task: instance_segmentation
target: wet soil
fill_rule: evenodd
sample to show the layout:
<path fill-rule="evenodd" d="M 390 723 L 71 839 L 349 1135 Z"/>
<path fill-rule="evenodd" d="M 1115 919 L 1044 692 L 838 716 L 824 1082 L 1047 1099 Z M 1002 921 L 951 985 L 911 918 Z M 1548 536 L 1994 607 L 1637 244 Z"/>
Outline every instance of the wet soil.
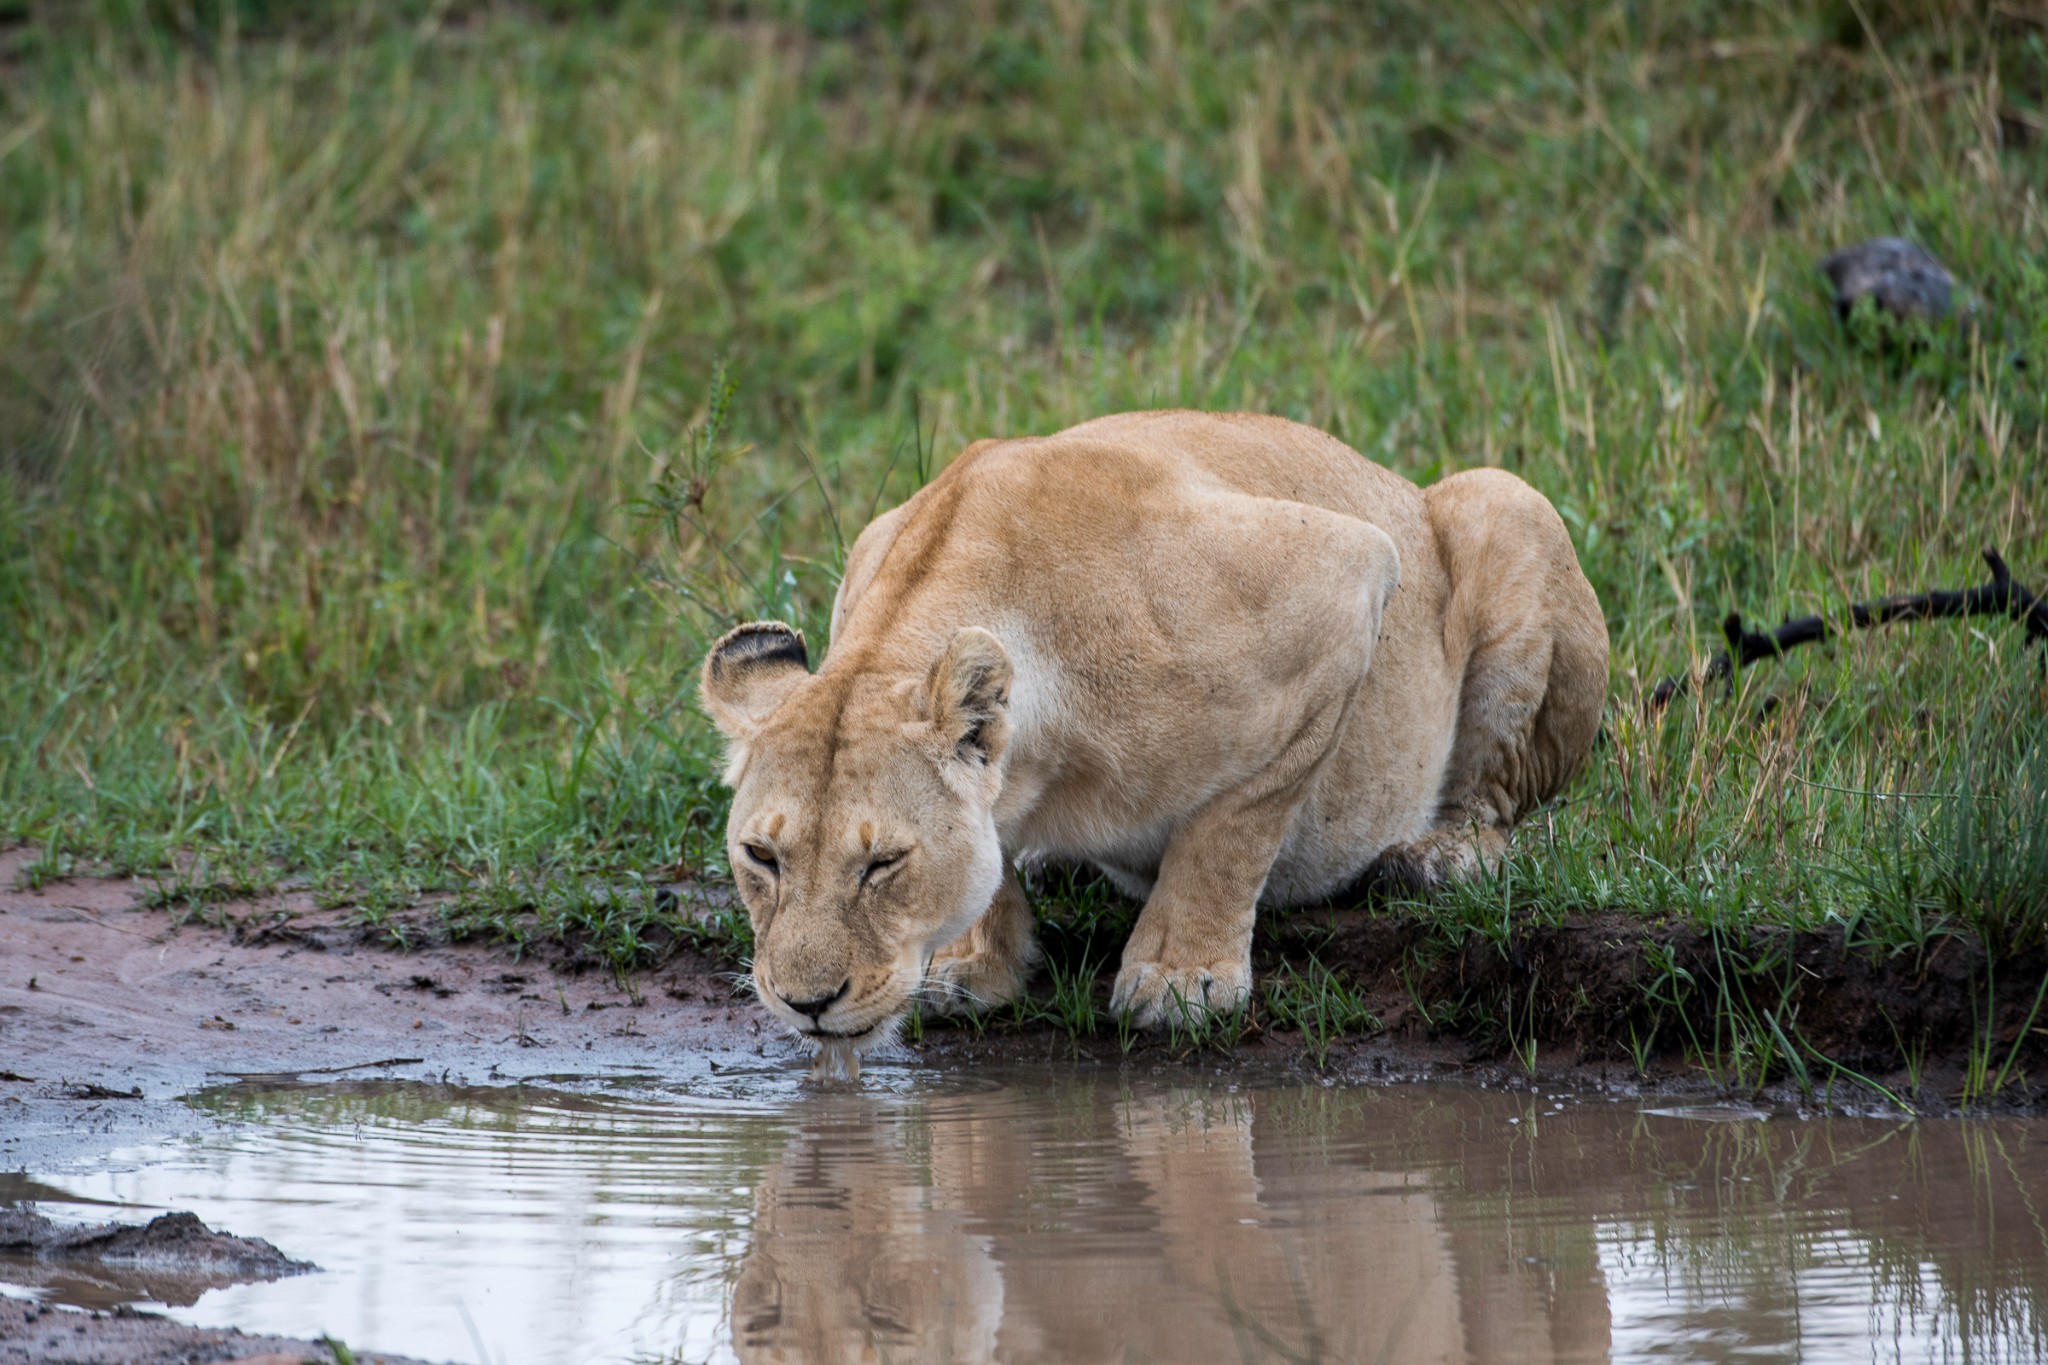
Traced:
<path fill-rule="evenodd" d="M 1262 916 L 1253 950 L 1259 978 L 1317 961 L 1357 993 L 1382 1027 L 1369 1036 L 1336 1038 L 1319 1064 L 1299 1034 L 1262 1029 L 1256 1008 L 1249 1033 L 1224 1052 L 1167 1039 L 1141 1043 L 1134 1057 L 1221 1071 L 1311 1068 L 1340 1080 L 1407 1080 L 1452 1075 L 1493 1084 L 1683 1097 L 1720 1096 L 1732 1085 L 1782 1109 L 1900 1109 L 1933 1116 L 1958 1112 L 1973 1060 L 2009 1080 L 1994 1096 L 1973 1098 L 1972 1112 L 2035 1113 L 2048 1098 L 2048 953 L 2037 950 L 1991 960 L 1975 940 L 1938 937 L 1925 953 L 1888 954 L 1847 944 L 1840 928 L 1797 933 L 1774 928 L 1721 932 L 1615 914 L 1518 927 L 1501 942 L 1474 934 L 1453 942 L 1439 927 L 1414 917 L 1353 907 Z M 1054 1027 L 928 1025 L 920 1047 L 926 1058 L 989 1063 L 1129 1060 L 1116 1036 L 1073 1039 Z M 1050 953 L 1100 962 L 1117 944 L 1047 944 Z"/>
<path fill-rule="evenodd" d="M 625 983 L 602 972 L 568 970 L 481 944 L 428 945 L 403 953 L 377 946 L 339 911 L 321 911 L 305 895 L 215 908 L 213 923 L 185 923 L 169 910 L 140 908 L 150 887 L 134 879 L 82 879 L 17 890 L 17 875 L 32 853 L 0 852 L 0 1171 L 87 1169 L 118 1149 L 199 1134 L 222 1121 L 177 1101 L 179 1096 L 235 1079 L 398 1077 L 510 1082 L 539 1074 L 711 1070 L 797 1054 L 734 995 L 716 964 L 685 956 Z M 0 1365 L 33 1360 L 148 1365 L 248 1358 L 331 1361 L 333 1354 L 315 1343 L 193 1329 L 128 1309 L 88 1315 L 0 1297 Z M 282 1255 L 319 1259 L 319 1247 L 288 1247 Z"/>
<path fill-rule="evenodd" d="M 135 879 L 81 879 L 16 890 L 30 850 L 0 853 L 0 1166 L 48 1165 L 198 1122 L 173 1098 L 222 1079 L 351 1076 L 508 1080 L 531 1075 L 803 1063 L 803 1053 L 737 992 L 731 966 L 677 945 L 659 965 L 620 980 L 571 943 L 520 958 L 501 945 L 435 942 L 431 910 L 420 911 L 402 953 L 301 893 L 210 908 L 206 922 L 142 906 L 148 885 Z M 2037 1008 L 2048 957 L 2038 951 L 1990 964 L 1976 942 L 1942 937 L 1926 953 L 1885 955 L 1845 946 L 1840 931 L 1719 933 L 1611 914 L 1519 929 L 1503 945 L 1475 934 L 1456 944 L 1419 919 L 1354 908 L 1265 917 L 1255 949 L 1262 972 L 1315 957 L 1357 990 L 1385 1027 L 1372 1037 L 1337 1039 L 1318 1068 L 1343 1078 L 1419 1079 L 1448 1072 L 1501 1081 L 1688 1094 L 1722 1087 L 1701 1059 L 1765 1039 L 1780 1043 L 1775 1099 L 1792 1100 L 1799 1073 L 1852 1099 L 1860 1077 L 1937 1114 L 1950 1107 L 1988 1019 L 1995 1067 L 2017 1077 L 2048 1072 L 2048 1008 Z M 908 1050 L 932 1062 L 1167 1061 L 1223 1070 L 1297 1070 L 1316 1065 L 1300 1035 L 1257 1027 L 1225 1052 L 1168 1039 L 1140 1041 L 1133 1056 L 1114 1035 L 1075 1039 L 1047 1023 L 927 1024 Z M 2023 1082 L 2008 1086 L 1998 1105 L 2028 1110 L 2040 1095 Z"/>
<path fill-rule="evenodd" d="M 132 879 L 75 880 L 15 890 L 16 875 L 29 853 L 0 853 L 0 1168 L 50 1167 L 122 1145 L 188 1131 L 196 1119 L 174 1099 L 210 1083 L 248 1077 L 385 1076 L 514 1079 L 534 1073 L 696 1067 L 792 1051 L 734 991 L 719 966 L 686 954 L 626 982 L 600 971 L 576 971 L 479 943 L 424 944 L 404 953 L 381 947 L 337 910 L 324 912 L 296 893 L 261 903 L 212 907 L 206 924 L 140 905 L 149 887 Z"/>
<path fill-rule="evenodd" d="M 174 1306 L 190 1305 L 208 1290 L 302 1273 L 315 1269 L 310 1263 L 291 1259 L 267 1242 L 213 1231 L 191 1213 L 164 1213 L 145 1224 L 113 1223 L 69 1227 L 25 1208 L 0 1208 L 0 1271 L 11 1282 L 70 1303 L 104 1302 L 115 1306 L 110 1313 L 62 1313 L 17 1299 L 0 1299 L 0 1365 L 16 1361 L 305 1360 L 330 1360 L 330 1352 L 311 1343 L 196 1329 L 120 1306 L 138 1298 Z M 34 1192 L 14 1190 L 0 1177 L 0 1196 Z"/>
<path fill-rule="evenodd" d="M 231 1329 L 195 1328 L 127 1308 L 104 1313 L 52 1308 L 24 1300 L 0 1297 L 0 1365 L 212 1365 L 216 1362 L 236 1362 L 240 1365 L 335 1365 L 336 1355 L 322 1344 L 272 1336 L 250 1335 Z M 360 1365 L 421 1365 L 408 1357 L 355 1351 L 351 1358 Z"/>
<path fill-rule="evenodd" d="M 149 1297 L 175 1302 L 193 1302 L 205 1287 L 281 1277 L 315 1269 L 310 1262 L 293 1260 L 267 1242 L 214 1231 L 190 1213 L 166 1213 L 140 1225 L 114 1222 L 84 1226 L 65 1226 L 26 1208 L 0 1208 L 0 1256 L 64 1267 L 90 1266 L 164 1282 L 175 1299 L 156 1292 Z M 201 1287 L 188 1291 L 187 1283 Z"/>
<path fill-rule="evenodd" d="M 1838 1096 L 1875 1096 L 1872 1081 L 1924 1113 L 1951 1112 L 1976 1048 L 1988 1038 L 1990 1067 L 2022 1079 L 2048 1061 L 2048 1009 L 2042 1005 L 2048 955 L 2039 949 L 1990 960 L 1980 942 L 1955 936 L 1932 939 L 1926 952 L 1888 953 L 1847 943 L 1839 926 L 1803 933 L 1773 928 L 1717 931 L 1614 914 L 1518 928 L 1501 944 L 1475 935 L 1451 946 L 1431 926 L 1359 910 L 1302 914 L 1279 922 L 1263 942 L 1264 968 L 1311 954 L 1362 988 L 1398 1052 L 1414 1041 L 1456 1045 L 1469 1065 L 1496 1063 L 1532 1038 L 1537 1046 L 1535 1074 L 1580 1083 L 1623 1072 L 1659 1086 L 1708 1079 L 1700 1058 L 1718 1057 L 1725 1072 L 1737 1050 L 1775 1048 L 1774 1075 L 1791 1082 L 1801 1070 L 1816 1088 L 1837 1081 Z M 1990 1103 L 1997 1109 L 2031 1112 L 2048 1092 L 2019 1079 Z"/>
<path fill-rule="evenodd" d="M 143 1099 L 137 1085 L 186 1089 L 221 1077 L 437 1073 L 451 1067 L 505 1078 L 537 1071 L 717 1063 L 767 1056 L 796 1063 L 800 1052 L 740 994 L 731 965 L 673 945 L 658 965 L 620 980 L 572 943 L 522 957 L 497 944 L 440 941 L 430 906 L 404 927 L 415 946 L 403 952 L 302 893 L 212 907 L 204 920 L 142 906 L 149 886 L 138 879 L 81 879 L 16 890 L 31 850 L 0 852 L 0 1098 L 85 1101 L 116 1136 L 118 1101 Z M 1502 943 L 1475 934 L 1456 944 L 1426 921 L 1362 908 L 1265 916 L 1255 949 L 1262 972 L 1316 958 L 1357 989 L 1385 1027 L 1372 1039 L 1338 1040 L 1330 1064 L 1408 1078 L 1506 1065 L 1545 1082 L 1608 1083 L 1617 1064 L 1651 1063 L 1639 1080 L 1679 1085 L 1738 1025 L 1779 1029 L 1811 1065 L 1848 1067 L 1877 1082 L 1920 1080 L 1923 1104 L 1935 1109 L 1989 1023 L 1997 1063 L 2021 1075 L 2048 1055 L 2048 1012 L 2036 999 L 2048 962 L 2040 949 L 1990 963 L 1980 943 L 1957 936 L 1934 938 L 1926 952 L 1887 954 L 1846 944 L 1841 930 L 1716 932 L 1617 914 L 1518 928 Z M 969 1026 L 931 1023 L 909 1049 L 933 1060 L 1099 1058 L 1122 1052 L 1117 1040 L 1076 1040 L 1048 1024 Z M 1230 1053 L 1235 1065 L 1296 1065 L 1307 1055 L 1300 1036 L 1255 1028 Z M 1186 1050 L 1170 1042 L 1141 1047 L 1187 1060 Z M 34 1081 L 8 1058 L 34 1059 Z"/>

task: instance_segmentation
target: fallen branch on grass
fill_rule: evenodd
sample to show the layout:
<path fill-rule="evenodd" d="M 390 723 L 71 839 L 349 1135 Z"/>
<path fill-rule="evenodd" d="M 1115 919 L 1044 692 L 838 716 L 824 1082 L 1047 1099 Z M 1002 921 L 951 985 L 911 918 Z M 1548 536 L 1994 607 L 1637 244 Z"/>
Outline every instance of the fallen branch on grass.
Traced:
<path fill-rule="evenodd" d="M 1848 608 L 1851 628 L 1866 628 L 1898 620 L 1962 616 L 2003 615 L 2023 623 L 2028 647 L 2048 638 L 2048 602 L 2012 579 L 2009 568 L 1995 549 L 1987 548 L 1982 553 L 1992 573 L 1991 583 L 1967 589 L 1888 597 L 1872 603 L 1854 603 Z M 1790 619 L 1773 630 L 1760 632 L 1746 629 L 1740 613 L 1730 613 L 1722 623 L 1728 650 L 1714 654 L 1697 680 L 1703 685 L 1725 680 L 1731 693 L 1735 674 L 1753 662 L 1779 656 L 1791 648 L 1830 638 L 1837 630 L 1819 615 Z M 1688 690 L 1693 680 L 1675 674 L 1658 682 L 1648 704 L 1653 712 Z"/>

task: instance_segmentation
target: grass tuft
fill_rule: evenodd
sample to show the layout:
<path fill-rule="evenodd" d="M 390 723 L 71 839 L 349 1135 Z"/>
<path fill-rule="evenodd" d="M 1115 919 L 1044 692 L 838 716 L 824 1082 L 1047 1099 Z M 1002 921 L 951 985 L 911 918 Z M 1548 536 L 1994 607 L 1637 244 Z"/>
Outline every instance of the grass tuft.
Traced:
<path fill-rule="evenodd" d="M 1319 1070 L 1325 1065 L 1329 1048 L 1337 1037 L 1351 1033 L 1378 1032 L 1382 1022 L 1365 1006 L 1364 999 L 1311 953 L 1303 966 L 1284 961 L 1276 971 L 1268 974 L 1262 985 L 1261 999 L 1268 1022 L 1275 1028 L 1299 1033 Z"/>

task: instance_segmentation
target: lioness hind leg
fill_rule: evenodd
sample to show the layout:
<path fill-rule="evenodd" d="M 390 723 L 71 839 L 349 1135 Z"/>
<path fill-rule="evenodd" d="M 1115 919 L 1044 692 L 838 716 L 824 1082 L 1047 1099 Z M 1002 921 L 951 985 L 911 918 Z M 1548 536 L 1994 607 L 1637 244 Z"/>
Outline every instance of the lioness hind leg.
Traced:
<path fill-rule="evenodd" d="M 1014 871 L 1009 872 L 986 913 L 966 933 L 934 954 L 927 971 L 921 999 L 936 1013 L 944 1015 L 968 1014 L 1010 1002 L 1021 995 L 1042 955 L 1034 936 L 1032 909 Z"/>
<path fill-rule="evenodd" d="M 1411 894 L 1432 890 L 1449 881 L 1494 872 L 1505 857 L 1515 821 L 1550 791 L 1531 792 L 1524 773 L 1533 735 L 1540 723 L 1547 696 L 1551 641 L 1539 623 L 1521 622 L 1476 651 L 1463 679 L 1456 735 L 1431 828 L 1419 838 L 1385 849 L 1371 867 L 1368 880 L 1383 888 Z"/>
<path fill-rule="evenodd" d="M 1465 658 L 1455 734 L 1432 829 L 1422 837 L 1384 852 L 1372 869 L 1380 881 L 1419 890 L 1498 867 L 1515 823 L 1560 791 L 1589 753 L 1604 704 L 1608 675 L 1608 637 L 1598 600 L 1583 574 L 1563 522 L 1549 502 L 1520 480 L 1496 469 L 1454 474 L 1425 491 L 1452 585 L 1444 632 L 1447 652 Z"/>
<path fill-rule="evenodd" d="M 1393 846 L 1381 853 L 1368 872 L 1368 884 L 1396 892 L 1418 893 L 1439 888 L 1443 883 L 1497 870 L 1506 853 L 1510 833 L 1505 827 L 1468 824 L 1439 826 L 1421 838 Z"/>

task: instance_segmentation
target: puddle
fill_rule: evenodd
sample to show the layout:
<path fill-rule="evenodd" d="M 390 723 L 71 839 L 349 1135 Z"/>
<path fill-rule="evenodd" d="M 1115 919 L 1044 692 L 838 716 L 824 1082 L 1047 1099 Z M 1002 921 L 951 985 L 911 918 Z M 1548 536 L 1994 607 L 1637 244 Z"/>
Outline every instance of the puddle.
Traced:
<path fill-rule="evenodd" d="M 1084 1071 L 945 1073 L 883 1066 L 860 1092 L 814 1092 L 789 1072 L 730 1073 L 672 1092 L 643 1079 L 484 1088 L 391 1083 L 227 1087 L 191 1101 L 245 1122 L 194 1145 L 126 1152 L 95 1174 L 29 1173 L 0 1189 L 63 1220 L 178 1209 L 324 1266 L 314 1275 L 206 1291 L 171 1317 L 465 1362 L 933 1361 L 1812 1360 L 2035 1360 L 2048 1353 L 2041 1299 L 2048 1290 L 2048 1128 L 2021 1121 L 1788 1120 L 1725 1107 L 1655 1110 L 1638 1103 L 1436 1087 L 1245 1087 Z M 104 1306 L 141 1289 L 38 1287 L 0 1261 L 13 1292 Z"/>

